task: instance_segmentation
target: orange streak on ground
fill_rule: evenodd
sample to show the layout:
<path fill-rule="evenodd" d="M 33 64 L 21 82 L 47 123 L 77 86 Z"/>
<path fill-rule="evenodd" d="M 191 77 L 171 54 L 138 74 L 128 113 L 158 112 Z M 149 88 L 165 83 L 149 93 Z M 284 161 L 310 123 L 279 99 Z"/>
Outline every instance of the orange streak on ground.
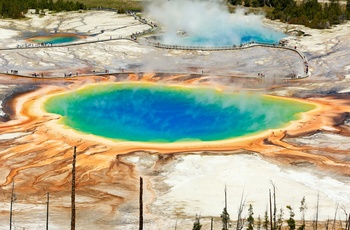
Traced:
<path fill-rule="evenodd" d="M 135 74 L 129 74 L 129 80 L 132 81 L 136 81 L 140 78 Z"/>
<path fill-rule="evenodd" d="M 197 78 L 192 78 L 184 81 L 183 83 L 186 84 L 192 84 L 197 82 L 201 80 L 199 77 L 195 77 Z"/>
<path fill-rule="evenodd" d="M 153 81 L 153 79 L 152 79 L 155 75 L 155 73 L 151 73 L 147 74 L 143 75 L 144 76 L 140 79 L 143 81 Z"/>

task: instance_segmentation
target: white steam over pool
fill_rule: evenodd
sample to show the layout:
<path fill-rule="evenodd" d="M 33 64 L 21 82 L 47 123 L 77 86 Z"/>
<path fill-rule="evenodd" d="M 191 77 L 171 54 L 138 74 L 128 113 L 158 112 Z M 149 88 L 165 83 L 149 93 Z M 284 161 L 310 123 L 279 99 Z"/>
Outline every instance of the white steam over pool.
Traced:
<path fill-rule="evenodd" d="M 246 14 L 243 9 L 237 9 L 235 13 L 231 14 L 228 10 L 226 4 L 218 0 L 155 0 L 146 7 L 148 15 L 163 25 L 166 31 L 161 37 L 161 42 L 165 44 L 180 45 L 224 46 L 238 45 L 250 42 L 273 43 L 277 43 L 281 38 L 285 36 L 282 32 L 278 32 L 264 26 L 262 21 L 263 15 Z"/>

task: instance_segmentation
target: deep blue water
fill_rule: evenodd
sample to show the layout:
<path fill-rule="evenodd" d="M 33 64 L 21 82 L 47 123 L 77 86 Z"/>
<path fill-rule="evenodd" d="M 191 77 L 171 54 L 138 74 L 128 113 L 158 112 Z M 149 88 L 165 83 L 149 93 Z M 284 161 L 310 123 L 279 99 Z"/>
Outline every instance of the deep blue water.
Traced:
<path fill-rule="evenodd" d="M 247 135 L 268 129 L 281 127 L 290 121 L 296 119 L 298 113 L 313 109 L 312 105 L 289 100 L 282 100 L 256 94 L 223 93 L 217 90 L 200 88 L 192 89 L 187 88 L 157 85 L 131 84 L 108 84 L 90 86 L 78 91 L 52 97 L 45 103 L 44 107 L 48 112 L 62 115 L 64 124 L 82 132 L 115 139 L 148 142 L 169 142 L 189 140 L 197 140 L 208 141 L 225 139 Z"/>

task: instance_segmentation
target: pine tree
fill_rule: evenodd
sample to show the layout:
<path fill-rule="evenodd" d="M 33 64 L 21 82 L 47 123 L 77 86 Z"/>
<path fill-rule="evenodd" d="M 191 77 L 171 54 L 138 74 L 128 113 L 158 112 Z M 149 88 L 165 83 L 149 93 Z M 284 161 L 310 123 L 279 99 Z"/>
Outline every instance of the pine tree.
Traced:
<path fill-rule="evenodd" d="M 286 207 L 289 211 L 290 212 L 290 216 L 288 220 L 287 219 L 287 223 L 288 225 L 290 230 L 295 230 L 296 226 L 294 218 L 295 214 L 293 210 L 290 205 L 287 205 Z"/>
<path fill-rule="evenodd" d="M 27 13 L 28 9 L 36 9 L 36 12 L 40 13 L 42 10 L 47 9 L 57 11 L 67 10 L 68 11 L 77 10 L 86 8 L 84 4 L 76 2 L 61 0 L 53 1 L 55 0 L 0 0 L 0 15 L 5 18 L 8 17 L 16 19 L 19 18 L 23 18 L 25 13 Z"/>
<path fill-rule="evenodd" d="M 227 211 L 226 208 L 224 208 L 222 213 L 220 217 L 221 217 L 223 225 L 223 226 L 222 230 L 226 230 L 229 228 L 227 227 L 230 219 L 230 216 Z"/>
<path fill-rule="evenodd" d="M 301 204 L 299 208 L 299 209 L 302 214 L 302 220 L 301 218 L 302 225 L 297 229 L 300 230 L 304 230 L 305 228 L 305 212 L 307 209 L 307 207 L 305 201 L 305 195 L 301 201 Z"/>
<path fill-rule="evenodd" d="M 269 219 L 268 212 L 266 209 L 264 216 L 263 227 L 263 229 L 268 230 L 269 223 Z"/>
<path fill-rule="evenodd" d="M 251 204 L 249 205 L 248 214 L 247 222 L 248 222 L 247 230 L 252 230 L 254 229 L 254 225 L 253 208 Z"/>
<path fill-rule="evenodd" d="M 227 188 L 225 184 L 224 195 L 225 193 L 225 206 L 222 213 L 220 217 L 221 217 L 223 225 L 223 226 L 222 230 L 226 230 L 230 227 L 229 226 L 230 217 L 227 211 Z"/>
<path fill-rule="evenodd" d="M 280 214 L 279 212 L 277 221 L 276 225 L 276 229 L 278 230 L 281 230 L 282 228 L 283 221 L 283 217 L 284 213 L 282 207 L 280 210 Z"/>
<path fill-rule="evenodd" d="M 258 0 L 252 0 L 251 4 L 253 8 L 254 7 L 260 7 L 260 4 Z"/>
<path fill-rule="evenodd" d="M 262 220 L 260 214 L 257 219 L 256 228 L 258 230 L 260 230 L 262 226 Z"/>
<path fill-rule="evenodd" d="M 265 5 L 266 0 L 258 0 L 259 4 L 260 7 L 264 7 Z"/>
<path fill-rule="evenodd" d="M 203 227 L 202 226 L 200 223 L 200 217 L 196 215 L 195 222 L 194 222 L 192 230 L 199 230 Z"/>
<path fill-rule="evenodd" d="M 271 19 L 279 19 L 284 22 L 292 23 L 297 24 L 302 24 L 309 27 L 321 29 L 328 28 L 332 25 L 342 23 L 346 18 L 350 19 L 350 0 L 346 0 L 347 2 L 346 8 L 344 7 L 342 8 L 339 2 L 341 0 L 330 0 L 330 4 L 327 3 L 323 5 L 316 0 L 303 0 L 300 4 L 296 4 L 294 0 L 268 0 L 266 3 L 270 2 L 274 8 L 272 12 L 268 13 L 267 16 Z"/>

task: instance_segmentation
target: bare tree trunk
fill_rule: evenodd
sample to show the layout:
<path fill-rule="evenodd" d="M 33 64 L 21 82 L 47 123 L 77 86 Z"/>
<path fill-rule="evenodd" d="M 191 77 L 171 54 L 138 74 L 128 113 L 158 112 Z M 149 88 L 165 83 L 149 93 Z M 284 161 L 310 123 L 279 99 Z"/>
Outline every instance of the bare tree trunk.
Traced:
<path fill-rule="evenodd" d="M 211 230 L 213 230 L 213 218 L 211 218 Z"/>
<path fill-rule="evenodd" d="M 49 227 L 48 222 L 49 224 L 49 192 L 47 192 L 47 208 L 46 212 L 47 210 L 46 215 L 46 230 L 50 229 L 49 228 L 48 225 Z"/>
<path fill-rule="evenodd" d="M 326 223 L 325 224 L 325 230 L 328 230 L 329 229 L 329 225 L 330 219 L 327 219 Z"/>
<path fill-rule="evenodd" d="M 349 230 L 350 230 L 350 212 L 346 217 L 346 228 L 344 229 Z"/>
<path fill-rule="evenodd" d="M 228 214 L 227 207 L 227 188 L 225 183 L 225 191 L 224 189 L 225 197 L 225 209 Z M 229 229 L 228 228 L 228 221 L 226 221 L 225 224 L 225 230 Z"/>
<path fill-rule="evenodd" d="M 140 191 L 139 204 L 140 208 L 139 212 L 140 210 L 139 217 L 139 230 L 142 230 L 143 228 L 143 179 L 144 178 L 140 177 Z"/>
<path fill-rule="evenodd" d="M 277 229 L 276 224 L 277 224 L 276 220 L 277 212 L 276 195 L 275 185 L 272 183 L 273 187 L 273 191 L 274 205 L 273 220 L 274 218 L 273 222 L 274 220 L 274 224 L 273 227 L 274 225 L 274 230 L 275 230 Z"/>
<path fill-rule="evenodd" d="M 73 160 L 72 165 L 72 178 L 71 195 L 71 230 L 75 230 L 75 210 L 76 212 L 75 205 L 75 174 L 76 156 L 76 147 L 74 146 Z"/>
<path fill-rule="evenodd" d="M 332 226 L 332 230 L 335 230 L 336 218 L 338 208 L 339 204 L 338 201 L 337 203 L 335 213 Z"/>
<path fill-rule="evenodd" d="M 314 229 L 317 230 L 318 226 L 318 221 L 319 207 L 319 194 L 318 192 L 317 199 L 316 214 L 315 224 Z"/>
<path fill-rule="evenodd" d="M 269 202 L 270 206 L 269 204 L 270 208 L 270 229 L 273 230 L 273 226 L 272 215 L 272 202 L 271 193 L 271 189 L 269 189 Z"/>
<path fill-rule="evenodd" d="M 302 212 L 302 224 L 304 230 L 305 228 L 305 212 L 306 208 L 305 203 L 305 196 L 304 196 L 301 202 L 301 206 L 300 209 Z"/>
<path fill-rule="evenodd" d="M 10 206 L 10 230 L 12 229 L 12 214 L 13 210 L 14 196 L 14 182 L 13 180 L 12 185 L 11 197 Z"/>
<path fill-rule="evenodd" d="M 242 229 L 243 225 L 241 222 L 242 217 L 241 219 L 242 214 L 245 201 L 243 199 L 244 192 L 242 192 L 242 194 L 239 208 L 238 213 L 237 221 L 237 225 L 236 230 L 238 230 Z"/>

